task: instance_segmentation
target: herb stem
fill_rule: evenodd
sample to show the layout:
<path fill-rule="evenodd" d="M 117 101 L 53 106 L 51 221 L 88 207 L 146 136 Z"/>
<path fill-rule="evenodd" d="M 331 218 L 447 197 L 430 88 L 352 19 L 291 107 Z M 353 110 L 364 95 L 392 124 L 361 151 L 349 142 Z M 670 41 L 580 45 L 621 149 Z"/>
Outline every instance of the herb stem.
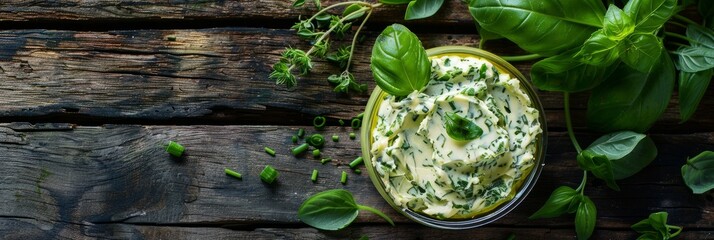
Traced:
<path fill-rule="evenodd" d="M 564 104 L 565 116 L 566 126 L 568 133 L 570 139 L 577 152 L 577 153 L 581 153 L 582 149 L 577 141 L 573 130 L 570 112 L 569 93 L 565 92 L 564 95 Z"/>
<path fill-rule="evenodd" d="M 674 16 L 673 14 L 673 18 L 677 20 L 681 21 L 685 23 L 699 26 L 702 26 L 692 20 L 679 14 L 675 14 Z"/>
<path fill-rule="evenodd" d="M 375 6 L 373 6 L 368 10 L 367 14 L 364 18 L 360 25 L 355 32 L 352 41 L 350 49 L 349 57 L 345 68 L 345 72 L 348 72 L 351 64 L 350 64 L 353 57 L 353 55 L 356 43 L 360 32 L 364 25 L 371 15 L 372 11 Z M 377 4 L 380 5 L 382 4 Z"/>
<path fill-rule="evenodd" d="M 529 55 L 511 56 L 502 56 L 503 59 L 509 62 L 520 61 L 528 61 L 538 59 L 544 57 L 538 54 L 527 54 Z"/>
<path fill-rule="evenodd" d="M 585 187 L 585 185 L 587 181 L 587 170 L 584 170 L 583 173 L 583 178 L 580 184 L 576 190 L 577 191 L 579 191 L 581 195 L 583 195 Z"/>
<path fill-rule="evenodd" d="M 668 44 L 674 45 L 678 47 L 688 47 L 689 45 L 684 44 L 677 42 L 668 42 Z"/>
<path fill-rule="evenodd" d="M 678 26 L 683 28 L 687 28 L 687 26 L 681 23 L 673 21 L 668 22 L 673 25 Z"/>
<path fill-rule="evenodd" d="M 331 9 L 341 6 L 356 4 L 365 6 L 370 7 L 374 7 L 377 5 L 382 5 L 380 4 L 374 4 L 374 5 L 370 3 L 362 1 L 346 1 L 348 2 L 336 3 L 324 8 L 316 13 L 310 18 L 306 21 L 309 22 L 313 21 L 317 16 L 318 16 L 326 12 Z"/>
<path fill-rule="evenodd" d="M 383 218 L 384 219 L 393 226 L 394 226 L 394 222 L 386 215 L 382 212 L 378 210 L 371 207 L 357 204 L 357 208 L 360 210 L 366 210 L 371 212 Z"/>
<path fill-rule="evenodd" d="M 478 48 L 480 49 L 484 49 L 485 44 L 487 40 L 485 38 L 481 37 L 479 41 L 479 43 Z"/>
<path fill-rule="evenodd" d="M 668 232 L 671 229 L 675 229 L 677 230 L 673 233 L 671 235 L 672 238 L 676 236 L 681 232 L 683 228 L 678 226 L 670 225 L 666 225 Z"/>
<path fill-rule="evenodd" d="M 685 40 L 691 43 L 697 43 L 701 44 L 699 42 L 686 36 L 680 34 L 669 32 L 668 32 L 663 33 L 667 36 L 673 37 L 676 38 L 683 40 Z"/>

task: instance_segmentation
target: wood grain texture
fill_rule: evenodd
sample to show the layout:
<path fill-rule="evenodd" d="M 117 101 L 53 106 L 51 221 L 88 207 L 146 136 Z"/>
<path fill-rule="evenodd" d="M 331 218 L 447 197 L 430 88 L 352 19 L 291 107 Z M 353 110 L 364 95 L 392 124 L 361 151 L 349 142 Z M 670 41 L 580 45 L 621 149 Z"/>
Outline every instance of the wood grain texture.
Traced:
<path fill-rule="evenodd" d="M 411 223 L 391 208 L 374 189 L 366 173 L 355 174 L 345 165 L 359 154 L 358 140 L 350 140 L 347 136 L 351 129 L 331 127 L 323 132 L 329 135 L 335 133 L 340 136 L 340 143 L 328 142 L 322 153 L 337 160 L 323 166 L 311 157 L 294 157 L 289 154 L 290 138 L 297 130 L 293 127 L 267 126 L 158 126 L 110 125 L 99 127 L 85 127 L 66 125 L 3 124 L 0 128 L 0 160 L 4 164 L 0 172 L 0 235 L 14 234 L 17 227 L 35 230 L 16 233 L 75 238 L 73 234 L 104 233 L 116 230 L 122 234 L 141 233 L 135 225 L 124 229 L 121 224 L 178 227 L 206 227 L 253 228 L 263 226 L 295 228 L 304 226 L 297 220 L 296 211 L 302 201 L 318 191 L 342 187 L 353 192 L 358 202 L 382 210 L 401 225 Z M 695 195 L 682 183 L 679 168 L 687 157 L 714 147 L 714 132 L 677 135 L 652 135 L 661 152 L 657 159 L 641 173 L 619 182 L 622 192 L 611 191 L 599 180 L 591 180 L 586 192 L 598 206 L 598 229 L 628 229 L 631 224 L 656 211 L 670 212 L 670 223 L 683 226 L 689 230 L 709 230 L 713 219 L 714 200 L 712 194 Z M 576 186 L 582 175 L 574 160 L 575 155 L 565 133 L 550 133 L 546 165 L 538 183 L 527 199 L 513 212 L 489 226 L 493 227 L 544 228 L 528 234 L 539 234 L 546 229 L 573 229 L 573 216 L 533 221 L 526 218 L 542 204 L 553 189 L 560 185 Z M 174 140 L 187 147 L 185 156 L 176 160 L 164 152 L 161 145 L 169 140 Z M 263 184 L 257 176 L 266 164 L 274 166 L 281 174 L 276 185 Z M 356 224 L 386 224 L 380 217 L 362 212 Z M 224 175 L 223 170 L 226 166 L 243 174 L 242 181 Z M 310 181 L 311 169 L 319 169 L 320 175 L 317 185 Z M 348 185 L 339 184 L 339 176 L 342 171 L 349 172 Z M 272 158 L 263 151 L 264 146 L 276 148 L 277 156 Z M 591 142 L 596 136 L 580 136 L 583 143 Z M 376 231 L 380 228 L 367 227 L 367 231 Z M 401 227 L 399 232 L 409 232 Z"/>
<path fill-rule="evenodd" d="M 207 121 L 219 124 L 246 124 L 258 122 L 265 124 L 308 124 L 314 115 L 324 115 L 334 118 L 348 119 L 363 111 L 369 94 L 335 94 L 325 78 L 341 70 L 323 61 L 317 61 L 314 71 L 309 75 L 300 79 L 297 88 L 291 89 L 275 85 L 268 77 L 282 50 L 289 46 L 307 49 L 307 43 L 296 38 L 292 31 L 255 28 L 220 28 L 196 30 L 138 30 L 99 32 L 28 30 L 0 31 L 0 113 L 0 119 L 11 121 L 103 123 L 128 121 L 162 121 L 166 123 L 182 120 L 193 124 Z M 714 112 L 701 110 L 714 108 L 714 92 L 708 91 L 694 118 L 684 125 L 680 125 L 676 95 L 654 131 L 714 131 Z M 374 88 L 369 65 L 369 49 L 377 32 L 370 30 L 364 33 L 368 40 L 356 49 L 354 72 L 358 81 L 368 84 L 370 89 Z M 447 45 L 478 46 L 478 36 L 468 34 L 419 34 L 426 48 Z M 540 92 L 550 127 L 560 129 L 564 128 L 561 93 Z M 573 95 L 575 127 L 583 127 L 587 94 Z M 503 55 L 519 54 L 512 45 L 502 42 L 488 44 L 488 49 Z M 517 68 L 528 75 L 530 63 L 516 63 Z M 175 37 L 177 41 L 168 41 L 169 36 Z"/>

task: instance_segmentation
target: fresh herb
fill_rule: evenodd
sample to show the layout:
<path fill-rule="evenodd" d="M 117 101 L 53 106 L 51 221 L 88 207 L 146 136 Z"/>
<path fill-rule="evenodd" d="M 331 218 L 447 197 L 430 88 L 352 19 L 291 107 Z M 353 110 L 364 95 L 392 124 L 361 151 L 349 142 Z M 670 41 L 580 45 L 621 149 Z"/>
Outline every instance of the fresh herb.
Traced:
<path fill-rule="evenodd" d="M 359 129 L 361 126 L 361 119 L 357 118 L 353 118 L 355 119 L 352 119 L 351 123 L 351 127 L 354 129 Z"/>
<path fill-rule="evenodd" d="M 345 123 L 344 120 L 340 119 L 339 118 L 338 123 L 342 126 L 344 126 Z"/>
<path fill-rule="evenodd" d="M 234 177 L 238 179 L 242 179 L 242 175 L 239 173 L 227 168 L 225 168 L 224 171 L 226 175 Z"/>
<path fill-rule="evenodd" d="M 324 164 L 331 161 L 333 159 L 331 158 L 324 158 L 322 159 L 321 160 L 321 164 Z"/>
<path fill-rule="evenodd" d="M 339 136 L 337 135 L 333 135 L 332 138 L 333 142 L 338 142 L 339 140 Z"/>
<path fill-rule="evenodd" d="M 347 177 L 348 177 L 346 172 L 344 171 L 342 171 L 340 181 L 343 185 L 347 183 Z"/>
<path fill-rule="evenodd" d="M 169 141 L 165 149 L 166 152 L 175 157 L 180 157 L 182 156 L 185 149 L 183 146 L 173 141 Z"/>
<path fill-rule="evenodd" d="M 297 136 L 300 138 L 304 138 L 305 134 L 305 130 L 303 128 L 299 128 L 301 129 L 298 129 Z"/>
<path fill-rule="evenodd" d="M 359 169 L 357 168 L 352 170 L 357 174 L 361 174 L 362 171 Z"/>
<path fill-rule="evenodd" d="M 297 143 L 298 142 L 298 138 L 297 135 L 293 135 L 291 138 L 291 140 L 293 143 Z"/>
<path fill-rule="evenodd" d="M 317 130 L 323 129 L 327 122 L 325 117 L 321 116 L 318 116 L 313 119 L 313 125 Z"/>
<path fill-rule="evenodd" d="M 266 147 L 264 148 L 265 152 L 274 157 L 275 157 L 275 150 L 273 150 L 273 149 L 269 147 Z"/>
<path fill-rule="evenodd" d="M 277 178 L 279 174 L 278 173 L 272 166 L 268 165 L 266 165 L 266 166 L 262 171 L 260 174 L 260 179 L 264 182 L 270 184 L 272 184 Z"/>
<path fill-rule="evenodd" d="M 593 232 L 595 227 L 597 211 L 595 206 L 588 196 L 583 196 L 582 199 L 578 205 L 576 212 L 575 226 L 577 235 L 579 240 L 589 239 Z"/>
<path fill-rule="evenodd" d="M 353 132 L 352 131 L 349 135 L 349 138 L 353 140 L 356 139 L 356 134 Z"/>
<path fill-rule="evenodd" d="M 435 14 L 441 7 L 444 1 L 445 0 L 413 0 L 409 2 L 407 7 L 404 19 L 407 20 L 420 19 L 429 17 Z"/>
<path fill-rule="evenodd" d="M 659 212 L 650 214 L 648 218 L 641 221 L 632 225 L 631 228 L 641 234 L 643 234 L 637 239 L 654 239 L 665 240 L 672 239 L 678 235 L 679 235 L 682 230 L 682 227 L 667 224 L 668 212 Z"/>
<path fill-rule="evenodd" d="M 714 188 L 714 152 L 710 151 L 705 151 L 692 158 L 687 160 L 687 164 L 681 167 L 681 171 L 685 184 L 696 194 L 702 194 Z"/>
<path fill-rule="evenodd" d="M 311 146 L 318 148 L 322 148 L 324 146 L 325 142 L 325 141 L 324 137 L 320 134 L 314 134 L 312 135 L 306 139 L 306 143 L 310 145 Z"/>
<path fill-rule="evenodd" d="M 309 144 L 308 143 L 304 143 L 292 149 L 291 150 L 292 155 L 297 156 L 303 153 L 308 150 L 309 146 Z"/>
<path fill-rule="evenodd" d="M 317 182 L 318 175 L 318 171 L 317 169 L 313 169 L 311 176 L 311 181 L 313 182 Z"/>
<path fill-rule="evenodd" d="M 341 189 L 335 189 L 318 193 L 310 197 L 302 203 L 298 211 L 298 218 L 303 222 L 318 229 L 325 230 L 336 230 L 343 229 L 356 219 L 360 210 L 367 210 L 383 218 L 393 226 L 394 224 L 390 218 L 380 211 L 371 207 L 357 204 L 353 196 L 349 191 Z"/>
<path fill-rule="evenodd" d="M 465 141 L 472 140 L 478 138 L 483 134 L 483 130 L 477 125 L 472 121 L 461 116 L 455 113 L 449 112 L 445 114 L 444 120 L 447 134 L 453 139 L 459 141 Z"/>
<path fill-rule="evenodd" d="M 561 216 L 562 214 L 569 213 L 574 213 L 574 209 L 569 209 L 569 207 L 573 201 L 578 201 L 579 199 L 575 196 L 579 196 L 579 192 L 569 187 L 565 186 L 560 186 L 553 191 L 549 198 L 543 206 L 536 212 L 529 217 L 529 219 L 549 218 Z"/>
<path fill-rule="evenodd" d="M 431 65 L 425 50 L 416 35 L 403 25 L 393 24 L 385 29 L 377 38 L 372 50 L 371 63 L 371 67 L 376 83 L 381 89 L 390 94 L 398 97 L 405 96 L 415 91 L 419 91 L 428 83 L 430 75 Z"/>
<path fill-rule="evenodd" d="M 314 149 L 312 153 L 313 157 L 318 158 L 321 154 L 320 150 L 318 149 Z"/>
<path fill-rule="evenodd" d="M 358 165 L 363 163 L 363 159 L 362 157 L 358 157 L 355 159 L 349 164 L 350 168 L 354 168 L 358 166 Z"/>

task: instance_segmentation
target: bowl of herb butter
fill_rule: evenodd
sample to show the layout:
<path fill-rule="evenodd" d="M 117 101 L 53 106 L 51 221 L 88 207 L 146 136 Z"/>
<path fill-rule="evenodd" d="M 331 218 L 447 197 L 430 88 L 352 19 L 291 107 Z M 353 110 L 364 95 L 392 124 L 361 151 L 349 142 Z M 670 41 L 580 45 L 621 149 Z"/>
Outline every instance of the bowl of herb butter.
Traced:
<path fill-rule="evenodd" d="M 399 68 L 411 69 L 380 58 L 380 54 L 399 53 L 389 45 L 408 45 L 398 36 L 399 26 L 393 25 L 391 39 L 377 39 L 372 56 L 372 69 L 379 86 L 373 91 L 366 108 L 362 131 L 362 152 L 371 180 L 384 199 L 395 209 L 410 219 L 428 226 L 446 229 L 465 229 L 481 226 L 497 220 L 515 208 L 526 196 L 534 185 L 542 169 L 546 145 L 545 120 L 543 110 L 534 89 L 520 72 L 500 57 L 479 49 L 457 46 L 448 46 L 429 49 L 421 53 L 402 54 L 401 59 L 410 58 L 408 65 L 428 60 L 428 79 L 422 87 L 409 87 L 401 93 L 392 89 L 410 85 L 384 78 L 415 79 L 424 67 L 413 67 L 406 76 L 399 76 Z"/>

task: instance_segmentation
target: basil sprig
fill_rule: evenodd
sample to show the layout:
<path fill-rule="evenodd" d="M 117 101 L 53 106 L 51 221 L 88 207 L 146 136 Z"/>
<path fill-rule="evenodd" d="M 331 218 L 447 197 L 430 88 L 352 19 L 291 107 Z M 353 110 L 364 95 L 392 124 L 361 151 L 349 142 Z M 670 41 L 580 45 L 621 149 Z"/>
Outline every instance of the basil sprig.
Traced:
<path fill-rule="evenodd" d="M 453 139 L 459 141 L 466 141 L 475 139 L 479 137 L 483 134 L 483 129 L 470 120 L 463 117 L 455 113 L 450 112 L 445 114 L 444 120 L 447 134 Z"/>
<path fill-rule="evenodd" d="M 405 96 L 414 91 L 419 91 L 428 83 L 430 75 L 431 64 L 427 56 L 426 52 L 417 36 L 404 26 L 399 24 L 393 24 L 385 29 L 377 38 L 372 51 L 371 62 L 371 68 L 376 82 L 379 87 L 386 92 L 394 96 Z"/>
<path fill-rule="evenodd" d="M 682 227 L 667 224 L 668 212 L 659 212 L 650 214 L 648 218 L 641 221 L 637 223 L 632 225 L 631 228 L 642 235 L 636 239 L 658 239 L 665 240 L 672 239 L 678 235 L 682 231 Z"/>
<path fill-rule="evenodd" d="M 383 218 L 393 226 L 394 224 L 390 218 L 380 211 L 371 207 L 357 204 L 353 196 L 349 191 L 341 189 L 334 189 L 332 190 L 324 191 L 316 194 L 307 199 L 300 207 L 298 211 L 298 216 L 300 220 L 309 225 L 318 229 L 325 230 L 339 230 L 349 225 L 358 216 L 359 210 L 366 210 L 376 214 Z"/>

